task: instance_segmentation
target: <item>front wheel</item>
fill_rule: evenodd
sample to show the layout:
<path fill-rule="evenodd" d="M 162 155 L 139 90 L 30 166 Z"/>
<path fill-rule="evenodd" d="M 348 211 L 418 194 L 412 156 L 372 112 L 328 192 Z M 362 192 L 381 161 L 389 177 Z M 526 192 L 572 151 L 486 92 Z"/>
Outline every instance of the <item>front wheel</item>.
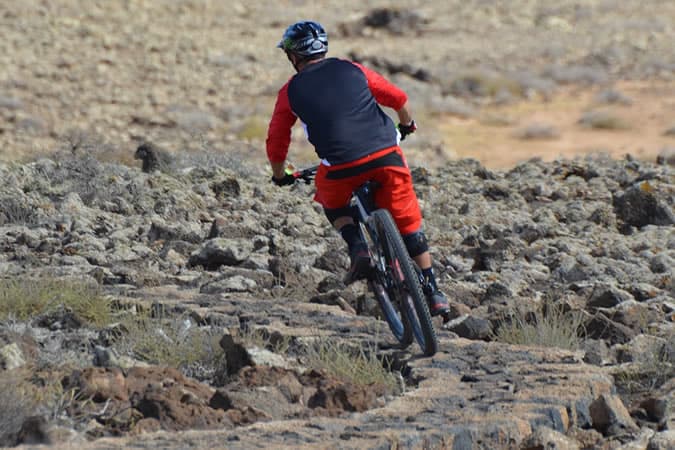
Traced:
<path fill-rule="evenodd" d="M 384 318 L 388 324 L 391 331 L 394 336 L 398 341 L 402 348 L 407 348 L 413 341 L 413 336 L 411 327 L 407 322 L 407 316 L 401 312 L 396 299 L 391 297 L 383 282 L 375 279 L 368 282 L 370 290 L 374 295 L 379 305 Z"/>
<path fill-rule="evenodd" d="M 437 352 L 438 342 L 431 318 L 426 299 L 423 293 L 415 266 L 409 255 L 398 230 L 388 210 L 384 209 L 378 209 L 372 213 L 369 219 L 369 226 L 376 231 L 386 264 L 386 281 L 387 292 L 391 298 L 395 298 L 404 317 L 403 324 L 411 328 L 412 333 L 420 346 L 425 356 L 431 356 Z"/>

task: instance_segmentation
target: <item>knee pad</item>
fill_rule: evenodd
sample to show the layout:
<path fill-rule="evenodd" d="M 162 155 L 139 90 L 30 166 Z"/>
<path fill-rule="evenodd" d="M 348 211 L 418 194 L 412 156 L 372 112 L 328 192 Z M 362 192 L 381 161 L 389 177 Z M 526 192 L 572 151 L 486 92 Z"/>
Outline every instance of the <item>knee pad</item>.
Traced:
<path fill-rule="evenodd" d="M 324 212 L 330 223 L 333 224 L 338 218 L 347 216 L 348 217 L 353 217 L 353 209 L 349 206 L 338 208 L 324 208 Z"/>
<path fill-rule="evenodd" d="M 402 236 L 402 237 L 407 250 L 411 257 L 413 258 L 429 250 L 428 243 L 425 235 L 422 231 L 419 231 L 408 234 Z"/>

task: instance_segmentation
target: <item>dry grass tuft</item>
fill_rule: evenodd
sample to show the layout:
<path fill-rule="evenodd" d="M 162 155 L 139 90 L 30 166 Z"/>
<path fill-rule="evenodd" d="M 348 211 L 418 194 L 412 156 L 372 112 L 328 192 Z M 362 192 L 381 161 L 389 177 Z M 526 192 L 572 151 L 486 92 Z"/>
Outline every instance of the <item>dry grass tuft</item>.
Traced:
<path fill-rule="evenodd" d="M 672 357 L 668 353 L 666 345 L 653 345 L 646 352 L 642 354 L 640 360 L 630 364 L 621 366 L 614 374 L 615 382 L 619 391 L 623 393 L 631 394 L 648 393 L 658 388 L 669 380 L 675 378 L 675 362 Z"/>
<path fill-rule="evenodd" d="M 36 405 L 35 399 L 27 382 L 13 371 L 0 373 L 0 446 L 11 446 L 15 444 L 13 437 L 19 430 L 25 419 L 34 413 Z"/>
<path fill-rule="evenodd" d="M 242 127 L 237 134 L 238 138 L 245 140 L 262 139 L 266 137 L 268 125 L 264 119 L 260 117 L 255 116 L 250 118 L 244 123 Z"/>
<path fill-rule="evenodd" d="M 0 198 L 0 225 L 13 224 L 30 226 L 36 224 L 38 220 L 38 216 L 34 207 L 31 205 L 12 196 L 4 196 Z"/>
<path fill-rule="evenodd" d="M 524 140 L 547 140 L 559 138 L 560 134 L 556 128 L 550 125 L 544 124 L 533 123 L 515 132 L 515 137 Z"/>
<path fill-rule="evenodd" d="M 241 329 L 238 336 L 247 346 L 252 346 L 268 350 L 281 355 L 287 354 L 292 341 L 292 337 L 287 335 L 282 335 L 277 332 L 270 333 L 267 329 L 261 328 L 254 328 L 250 326 L 246 326 Z"/>
<path fill-rule="evenodd" d="M 582 115 L 578 122 L 581 125 L 588 128 L 602 130 L 625 130 L 630 128 L 629 124 L 624 120 L 615 114 L 605 111 L 590 111 Z"/>
<path fill-rule="evenodd" d="M 542 311 L 535 312 L 534 317 L 529 318 L 521 312 L 516 312 L 498 326 L 494 336 L 495 340 L 508 344 L 559 348 L 573 350 L 580 348 L 582 340 L 580 335 L 583 330 L 583 316 L 577 312 L 565 312 L 563 306 L 547 303 Z"/>
<path fill-rule="evenodd" d="M 448 93 L 459 96 L 466 97 L 471 97 L 475 96 L 482 97 L 493 97 L 506 92 L 516 97 L 520 97 L 524 94 L 521 85 L 515 80 L 493 72 L 477 70 L 475 71 L 466 73 L 454 79 L 450 84 Z"/>
<path fill-rule="evenodd" d="M 340 379 L 349 381 L 355 384 L 368 386 L 376 384 L 385 386 L 388 392 L 396 392 L 400 385 L 396 374 L 386 367 L 386 363 L 379 359 L 373 347 L 362 344 L 355 346 L 325 337 L 319 337 L 306 346 L 303 353 L 304 365 L 319 370 L 324 370 L 328 373 Z"/>
<path fill-rule="evenodd" d="M 297 269 L 287 258 L 275 258 L 270 265 L 270 269 L 274 275 L 274 285 L 268 294 L 273 298 L 278 299 L 282 298 L 291 299 L 301 299 L 310 298 L 318 293 L 316 282 L 312 279 L 301 273 Z"/>
<path fill-rule="evenodd" d="M 594 98 L 595 102 L 602 104 L 618 104 L 626 106 L 630 106 L 633 102 L 631 98 L 619 91 L 614 89 L 606 89 L 599 92 Z"/>
<path fill-rule="evenodd" d="M 94 326 L 103 326 L 109 324 L 112 319 L 112 306 L 110 300 L 103 295 L 98 285 L 80 280 L 74 280 L 50 278 L 24 278 L 6 279 L 0 281 L 0 320 L 5 320 L 11 316 L 20 321 L 26 321 L 38 315 L 51 312 L 61 307 L 71 310 L 77 317 Z"/>
<path fill-rule="evenodd" d="M 164 315 L 152 315 L 147 312 L 134 315 L 130 315 L 123 319 L 120 327 L 122 331 L 112 346 L 120 353 L 150 364 L 168 366 L 180 369 L 199 379 L 210 379 L 219 370 L 224 362 L 224 353 L 218 343 L 223 334 L 220 330 L 209 327 L 201 327 L 194 323 L 188 314 L 176 316 Z"/>

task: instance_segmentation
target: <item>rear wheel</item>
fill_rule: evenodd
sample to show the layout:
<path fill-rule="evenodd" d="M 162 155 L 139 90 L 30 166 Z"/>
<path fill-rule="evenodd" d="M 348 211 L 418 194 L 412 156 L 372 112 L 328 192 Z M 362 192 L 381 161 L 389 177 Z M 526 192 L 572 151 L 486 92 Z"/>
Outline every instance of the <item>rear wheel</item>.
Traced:
<path fill-rule="evenodd" d="M 388 210 L 378 209 L 371 214 L 369 224 L 376 232 L 386 265 L 384 287 L 390 299 L 390 303 L 398 304 L 402 317 L 401 322 L 408 334 L 412 334 L 420 346 L 425 356 L 430 356 L 436 353 L 438 348 L 438 343 L 428 306 L 419 281 L 419 277 L 414 264 L 409 255 L 398 230 Z"/>

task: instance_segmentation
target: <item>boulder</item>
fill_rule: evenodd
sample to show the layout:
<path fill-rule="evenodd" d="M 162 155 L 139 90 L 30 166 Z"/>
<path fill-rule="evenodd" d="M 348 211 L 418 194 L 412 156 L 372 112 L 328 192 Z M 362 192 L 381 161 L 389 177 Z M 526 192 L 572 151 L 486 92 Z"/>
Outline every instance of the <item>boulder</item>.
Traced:
<path fill-rule="evenodd" d="M 613 436 L 622 435 L 626 433 L 636 433 L 639 429 L 621 400 L 618 396 L 609 394 L 603 394 L 592 402 L 589 406 L 593 428 L 607 436 Z"/>

